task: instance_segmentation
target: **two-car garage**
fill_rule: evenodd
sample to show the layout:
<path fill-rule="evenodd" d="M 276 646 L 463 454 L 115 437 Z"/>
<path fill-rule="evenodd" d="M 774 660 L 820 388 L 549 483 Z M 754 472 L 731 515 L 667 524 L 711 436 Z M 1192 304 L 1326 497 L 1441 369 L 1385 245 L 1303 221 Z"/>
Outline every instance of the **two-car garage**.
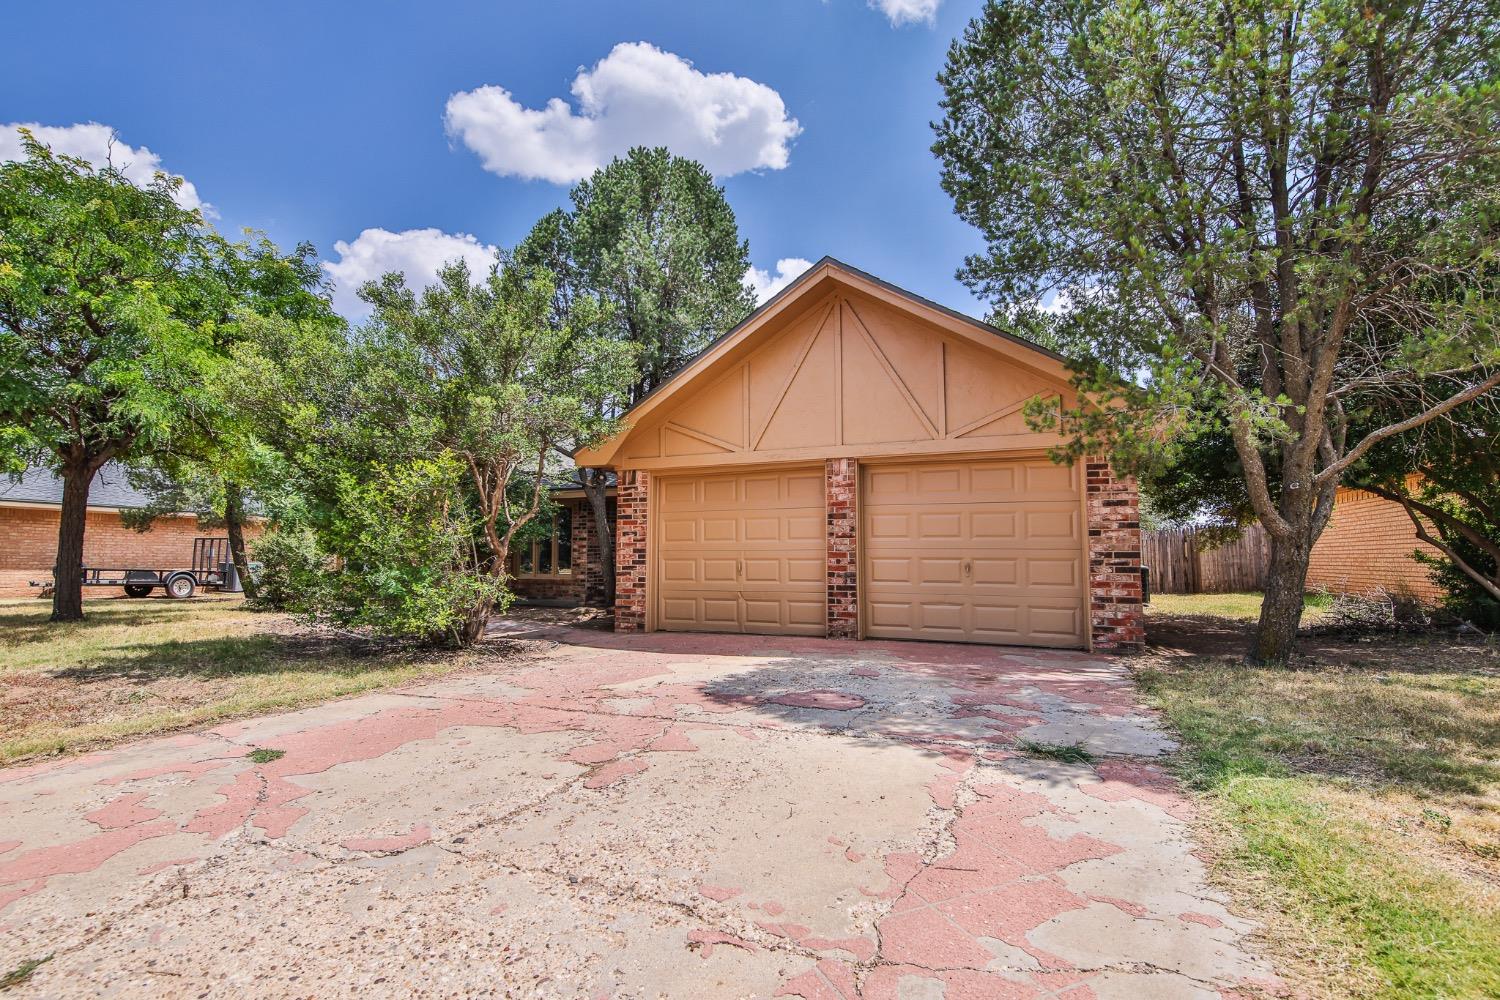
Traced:
<path fill-rule="evenodd" d="M 614 469 L 619 477 L 615 622 L 617 631 L 708 631 L 855 638 L 915 639 L 1074 648 L 1126 648 L 1143 639 L 1136 487 L 1097 458 L 1059 465 L 1048 458 L 1066 439 L 1027 420 L 1033 404 L 1076 402 L 1068 367 L 1057 355 L 825 258 L 625 414 L 623 433 L 574 457 L 580 465 Z"/>
<path fill-rule="evenodd" d="M 1082 513 L 1076 467 L 1054 465 L 1044 457 L 1027 459 L 984 458 L 926 463 L 872 463 L 861 467 L 857 503 L 862 633 L 871 637 L 1075 647 L 1084 645 Z M 733 473 L 660 477 L 656 485 L 655 536 L 656 626 L 662 630 L 822 635 L 825 629 L 825 485 L 821 466 Z"/>

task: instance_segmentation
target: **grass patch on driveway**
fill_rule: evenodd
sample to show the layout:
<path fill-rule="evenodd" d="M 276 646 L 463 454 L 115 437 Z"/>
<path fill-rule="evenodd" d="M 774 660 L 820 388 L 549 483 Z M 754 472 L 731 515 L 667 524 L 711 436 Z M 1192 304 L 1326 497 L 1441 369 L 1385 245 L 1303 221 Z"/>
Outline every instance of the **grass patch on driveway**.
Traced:
<path fill-rule="evenodd" d="M 349 640 L 315 634 L 298 627 L 287 616 L 252 612 L 237 598 L 202 596 L 185 602 L 161 598 L 88 600 L 84 622 L 57 624 L 48 622 L 50 603 L 34 600 L 0 601 L 0 765 L 44 754 L 75 751 L 132 737 L 307 704 L 448 673 L 477 661 L 484 653 L 437 653 L 407 648 L 373 647 L 364 650 Z"/>
<path fill-rule="evenodd" d="M 1500 650 L 1492 645 L 1434 638 L 1384 637 L 1334 660 L 1313 655 L 1287 670 L 1250 668 L 1231 656 L 1157 655 L 1141 660 L 1136 675 L 1148 698 L 1162 710 L 1185 744 L 1176 764 L 1185 781 L 1202 792 L 1214 824 L 1216 865 L 1233 889 L 1270 922 L 1273 941 L 1287 959 L 1334 997 L 1500 997 Z M 1175 606 L 1172 615 L 1195 613 Z"/>

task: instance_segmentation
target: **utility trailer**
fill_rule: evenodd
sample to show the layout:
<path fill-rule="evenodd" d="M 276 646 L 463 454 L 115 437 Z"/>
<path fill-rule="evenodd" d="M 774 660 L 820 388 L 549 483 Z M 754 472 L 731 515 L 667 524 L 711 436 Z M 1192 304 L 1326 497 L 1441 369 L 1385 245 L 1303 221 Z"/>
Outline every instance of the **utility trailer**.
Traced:
<path fill-rule="evenodd" d="M 130 597 L 146 597 L 159 586 L 172 598 L 183 599 L 192 597 L 199 588 L 237 593 L 243 590 L 232 560 L 227 537 L 199 537 L 194 539 L 191 568 L 119 568 L 83 567 L 83 587 L 122 587 Z"/>

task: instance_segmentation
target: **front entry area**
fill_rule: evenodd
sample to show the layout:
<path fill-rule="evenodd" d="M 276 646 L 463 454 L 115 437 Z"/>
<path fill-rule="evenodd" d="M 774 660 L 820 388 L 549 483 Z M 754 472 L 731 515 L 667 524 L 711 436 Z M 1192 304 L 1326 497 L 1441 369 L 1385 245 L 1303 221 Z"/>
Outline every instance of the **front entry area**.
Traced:
<path fill-rule="evenodd" d="M 1041 457 L 1033 459 L 978 459 L 952 462 L 873 465 L 865 469 L 863 496 L 866 635 L 876 637 L 1079 648 L 1086 645 L 1082 517 L 1078 466 L 1058 466 Z"/>
<path fill-rule="evenodd" d="M 658 479 L 656 625 L 662 630 L 733 632 L 819 636 L 825 633 L 825 505 L 823 468 L 813 467 L 735 473 L 664 477 Z"/>

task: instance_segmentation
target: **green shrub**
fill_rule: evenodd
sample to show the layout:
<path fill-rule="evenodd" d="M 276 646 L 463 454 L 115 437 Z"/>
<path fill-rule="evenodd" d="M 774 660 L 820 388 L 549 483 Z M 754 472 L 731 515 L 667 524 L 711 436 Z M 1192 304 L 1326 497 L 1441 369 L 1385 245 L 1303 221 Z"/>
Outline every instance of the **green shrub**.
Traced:
<path fill-rule="evenodd" d="M 303 609 L 316 618 L 342 626 L 364 628 L 375 634 L 464 647 L 478 638 L 493 609 L 507 607 L 511 596 L 502 581 L 483 572 L 474 537 L 476 520 L 461 488 L 463 466 L 449 453 L 416 461 L 398 467 L 375 465 L 364 480 L 345 473 L 339 477 L 336 515 L 324 535 L 328 548 L 340 557 L 335 565 L 320 572 Z"/>
<path fill-rule="evenodd" d="M 300 610 L 309 594 L 317 587 L 319 574 L 328 559 L 318 548 L 315 536 L 306 528 L 278 527 L 272 529 L 251 544 L 251 557 L 261 565 L 256 594 L 248 603 L 259 609 L 279 611 Z"/>

